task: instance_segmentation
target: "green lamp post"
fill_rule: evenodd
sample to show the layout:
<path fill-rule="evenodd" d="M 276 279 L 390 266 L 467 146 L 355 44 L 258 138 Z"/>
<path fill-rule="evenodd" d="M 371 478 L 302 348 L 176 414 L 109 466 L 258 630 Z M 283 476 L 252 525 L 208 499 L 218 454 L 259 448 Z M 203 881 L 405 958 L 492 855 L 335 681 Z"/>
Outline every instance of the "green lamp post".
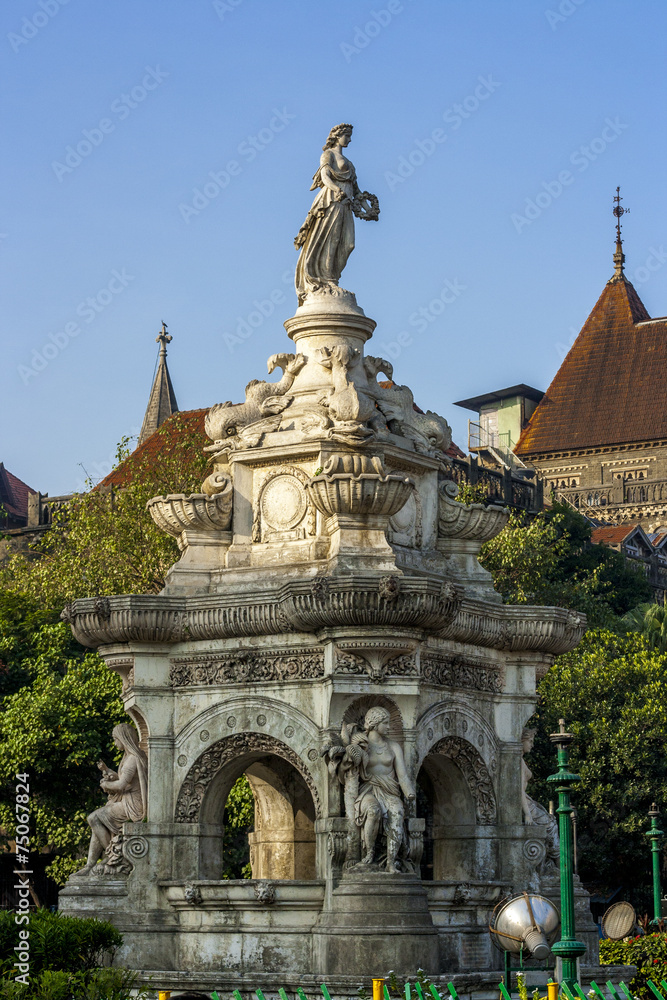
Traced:
<path fill-rule="evenodd" d="M 661 843 L 664 835 L 658 826 L 658 820 L 659 812 L 655 802 L 652 804 L 648 814 L 651 820 L 651 825 L 649 830 L 645 835 L 651 840 L 653 880 L 654 917 L 652 922 L 656 925 L 658 921 L 662 919 L 660 863 L 660 859 Z"/>
<path fill-rule="evenodd" d="M 556 745 L 558 752 L 558 772 L 548 777 L 548 782 L 553 783 L 558 796 L 558 806 L 556 811 L 558 816 L 560 848 L 561 926 L 561 939 L 553 945 L 552 952 L 562 960 L 562 982 L 572 990 L 577 980 L 577 958 L 585 953 L 587 947 L 575 938 L 575 914 L 573 873 L 574 867 L 572 827 L 571 822 L 570 786 L 579 782 L 580 778 L 569 770 L 569 747 L 574 739 L 573 735 L 565 731 L 565 719 L 559 719 L 559 732 L 550 735 L 550 740 Z"/>

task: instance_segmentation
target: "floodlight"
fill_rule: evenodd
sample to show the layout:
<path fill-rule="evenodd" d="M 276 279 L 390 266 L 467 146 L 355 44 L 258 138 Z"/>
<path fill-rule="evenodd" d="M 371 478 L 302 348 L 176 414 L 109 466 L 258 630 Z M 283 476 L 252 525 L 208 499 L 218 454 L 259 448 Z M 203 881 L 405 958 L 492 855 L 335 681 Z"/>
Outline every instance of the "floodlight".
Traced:
<path fill-rule="evenodd" d="M 538 960 L 545 960 L 549 955 L 551 946 L 556 939 L 560 925 L 560 918 L 558 910 L 552 902 L 544 896 L 522 892 L 500 902 L 494 910 L 489 927 L 493 943 L 502 950 L 516 954 L 523 952 Z"/>
<path fill-rule="evenodd" d="M 630 903 L 625 901 L 621 901 L 608 908 L 602 918 L 601 924 L 603 932 L 608 939 L 615 940 L 620 940 L 630 935 L 634 928 L 636 923 L 636 912 Z"/>

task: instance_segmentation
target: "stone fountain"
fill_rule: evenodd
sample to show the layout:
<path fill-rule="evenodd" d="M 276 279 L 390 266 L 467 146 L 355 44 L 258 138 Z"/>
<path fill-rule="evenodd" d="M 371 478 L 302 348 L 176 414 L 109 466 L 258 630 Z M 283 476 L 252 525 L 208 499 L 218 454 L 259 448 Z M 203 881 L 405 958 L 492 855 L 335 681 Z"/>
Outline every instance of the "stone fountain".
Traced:
<path fill-rule="evenodd" d="M 118 960 L 169 985 L 243 989 L 307 984 L 309 976 L 325 977 L 343 995 L 352 995 L 360 980 L 392 970 L 413 975 L 420 966 L 433 976 L 499 969 L 488 935 L 488 916 L 504 893 L 553 880 L 553 828 L 525 794 L 524 727 L 534 709 L 536 683 L 558 654 L 575 647 L 586 625 L 582 617 L 559 608 L 504 605 L 477 558 L 481 544 L 503 530 L 507 509 L 458 503 L 448 458 L 451 430 L 442 416 L 416 408 L 411 390 L 394 382 L 391 364 L 364 352 L 376 326 L 338 282 L 354 242 L 354 218 L 378 220 L 377 198 L 359 189 L 353 165 L 344 154 L 353 128 L 343 124 L 330 132 L 313 185 L 317 195 L 296 240 L 298 309 L 284 324 L 295 351 L 269 357 L 268 371 L 282 370 L 280 381 L 250 381 L 244 403 L 212 406 L 206 421 L 213 467 L 199 494 L 156 497 L 147 506 L 156 524 L 177 539 L 181 554 L 161 593 L 78 600 L 63 612 L 79 642 L 97 648 L 109 667 L 122 676 L 124 702 L 148 759 L 147 791 L 137 785 L 143 759 L 139 748 L 103 780 L 117 817 L 104 833 L 104 808 L 93 814 L 90 861 L 59 895 L 63 912 L 108 918 L 125 934 Z M 245 773 L 255 800 L 255 830 L 250 835 L 251 880 L 222 880 L 223 812 L 230 789 Z M 145 821 L 132 821 L 143 793 Z M 122 810 L 131 785 L 134 813 Z"/>

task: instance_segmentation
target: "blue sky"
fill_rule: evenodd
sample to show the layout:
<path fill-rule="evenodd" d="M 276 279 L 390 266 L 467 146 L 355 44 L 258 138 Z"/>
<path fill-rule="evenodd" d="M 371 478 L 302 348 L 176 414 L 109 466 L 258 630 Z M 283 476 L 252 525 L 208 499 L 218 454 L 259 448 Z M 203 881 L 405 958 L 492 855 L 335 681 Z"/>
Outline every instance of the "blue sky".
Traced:
<path fill-rule="evenodd" d="M 357 247 L 341 280 L 379 325 L 368 351 L 393 359 L 396 381 L 412 386 L 417 402 L 446 416 L 461 447 L 466 445 L 468 414 L 453 401 L 522 381 L 545 389 L 614 268 L 612 200 L 617 183 L 631 212 L 623 222 L 628 272 L 652 316 L 667 314 L 667 222 L 664 42 L 667 32 L 667 7 L 645 0 L 339 0 L 335 5 L 303 0 L 113 0 L 9 0 L 0 14 L 4 154 L 2 158 L 1 461 L 33 488 L 55 495 L 83 487 L 85 469 L 95 480 L 106 472 L 120 437 L 138 432 L 150 391 L 162 319 L 173 335 L 168 361 L 181 410 L 242 398 L 246 382 L 265 376 L 267 356 L 291 348 L 281 323 L 297 308 L 291 278 L 297 255 L 291 243 L 311 203 L 310 182 L 330 127 L 344 120 L 356 125 L 350 152 L 362 187 L 379 195 L 380 223 L 357 223 Z"/>

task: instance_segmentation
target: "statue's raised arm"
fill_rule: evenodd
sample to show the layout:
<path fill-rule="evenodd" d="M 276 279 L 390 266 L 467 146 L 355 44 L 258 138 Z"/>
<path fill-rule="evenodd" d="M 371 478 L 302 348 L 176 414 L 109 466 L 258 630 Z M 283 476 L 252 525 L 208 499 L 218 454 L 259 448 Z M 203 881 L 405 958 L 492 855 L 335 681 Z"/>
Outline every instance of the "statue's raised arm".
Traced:
<path fill-rule="evenodd" d="M 319 190 L 295 240 L 295 247 L 300 250 L 295 281 L 299 304 L 303 305 L 309 293 L 343 293 L 338 284 L 341 274 L 354 247 L 354 216 L 369 221 L 378 221 L 379 205 L 377 197 L 359 189 L 354 165 L 343 153 L 350 141 L 353 128 L 351 124 L 340 124 L 331 130 L 320 159 L 320 166 L 313 178 L 311 190 Z"/>

